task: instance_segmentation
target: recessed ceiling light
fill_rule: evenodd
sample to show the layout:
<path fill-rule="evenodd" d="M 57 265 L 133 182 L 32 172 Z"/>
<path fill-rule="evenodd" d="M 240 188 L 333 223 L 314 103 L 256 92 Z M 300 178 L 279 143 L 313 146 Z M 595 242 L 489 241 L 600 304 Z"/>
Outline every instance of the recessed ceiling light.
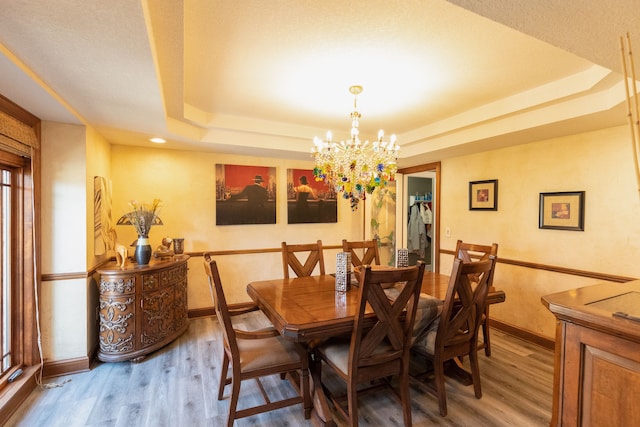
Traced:
<path fill-rule="evenodd" d="M 163 139 L 158 137 L 153 137 L 155 138 L 151 138 L 150 141 L 156 143 L 161 144 L 166 143 L 166 140 Z"/>

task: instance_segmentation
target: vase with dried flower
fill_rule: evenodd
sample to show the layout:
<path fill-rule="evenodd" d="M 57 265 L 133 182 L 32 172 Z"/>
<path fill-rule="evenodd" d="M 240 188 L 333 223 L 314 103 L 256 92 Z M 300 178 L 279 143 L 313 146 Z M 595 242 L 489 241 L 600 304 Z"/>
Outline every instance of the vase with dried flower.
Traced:
<path fill-rule="evenodd" d="M 135 248 L 134 257 L 136 261 L 139 265 L 145 265 L 149 263 L 152 254 L 152 250 L 149 241 L 149 231 L 153 225 L 163 225 L 162 220 L 156 215 L 160 206 L 161 200 L 155 198 L 151 204 L 141 203 L 136 200 L 128 202 L 133 211 L 125 213 L 116 224 L 121 225 L 129 224 L 135 227 L 138 237 Z"/>

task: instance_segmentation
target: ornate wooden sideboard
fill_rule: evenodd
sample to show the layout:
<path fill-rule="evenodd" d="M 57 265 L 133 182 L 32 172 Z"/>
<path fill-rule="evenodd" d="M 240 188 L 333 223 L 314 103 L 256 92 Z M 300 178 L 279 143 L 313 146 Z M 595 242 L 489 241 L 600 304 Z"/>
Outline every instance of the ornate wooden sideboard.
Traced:
<path fill-rule="evenodd" d="M 622 284 L 609 283 L 581 288 L 544 296 L 541 301 L 557 318 L 552 426 L 603 426 L 640 425 L 640 406 L 637 401 L 640 390 L 640 280 Z"/>
<path fill-rule="evenodd" d="M 122 270 L 113 262 L 97 271 L 100 275 L 99 288 L 99 340 L 98 359 L 105 362 L 113 362 L 127 360 L 137 360 L 171 342 L 183 333 L 188 327 L 187 304 L 187 285 L 188 255 L 178 255 L 169 260 L 158 260 L 152 259 L 149 265 L 139 266 L 134 263 L 128 263 Z"/>

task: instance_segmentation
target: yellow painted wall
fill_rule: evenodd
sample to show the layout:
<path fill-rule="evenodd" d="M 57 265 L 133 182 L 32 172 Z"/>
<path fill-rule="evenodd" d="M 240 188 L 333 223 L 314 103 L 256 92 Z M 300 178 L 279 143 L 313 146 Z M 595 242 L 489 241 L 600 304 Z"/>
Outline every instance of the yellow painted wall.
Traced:
<path fill-rule="evenodd" d="M 86 148 L 87 152 L 86 161 L 86 198 L 87 202 L 86 211 L 87 255 L 87 265 L 91 267 L 98 265 L 103 261 L 110 258 L 114 254 L 109 252 L 95 256 L 94 209 L 94 177 L 99 176 L 110 180 L 111 164 L 111 145 L 99 134 L 92 128 L 87 128 L 86 137 Z M 99 303 L 97 277 L 90 276 L 86 281 L 87 292 L 86 309 L 87 339 L 87 353 L 91 352 L 97 342 L 98 328 L 99 323 L 96 314 L 96 309 Z"/>
<path fill-rule="evenodd" d="M 97 324 L 94 310 L 98 303 L 97 285 L 93 277 L 82 278 L 90 268 L 108 258 L 109 254 L 98 257 L 94 255 L 93 210 L 93 176 L 110 176 L 110 144 L 93 129 L 82 126 L 49 122 L 42 122 L 42 244 L 43 248 L 42 274 L 75 274 L 78 278 L 42 282 L 42 294 L 40 306 L 43 354 L 45 360 L 61 360 L 86 357 L 95 345 L 97 338 Z"/>
<path fill-rule="evenodd" d="M 339 245 L 342 239 L 362 239 L 362 211 L 352 213 L 346 200 L 338 200 L 338 223 L 287 225 L 286 199 L 287 168 L 313 169 L 313 161 L 304 162 L 271 158 L 240 156 L 140 147 L 112 146 L 113 213 L 115 220 L 129 210 L 128 201 L 135 200 L 149 203 L 156 197 L 163 201 L 159 213 L 164 225 L 152 227 L 149 238 L 154 251 L 164 236 L 185 238 L 185 252 L 278 248 L 283 240 L 292 243 L 308 243 L 321 239 L 325 245 Z M 277 185 L 277 223 L 273 225 L 251 225 L 215 226 L 215 164 L 232 164 L 276 167 Z M 220 256 L 217 260 L 229 302 L 247 301 L 246 285 L 251 281 L 283 276 L 281 254 L 276 252 L 263 255 Z M 190 309 L 212 306 L 200 256 L 189 261 L 188 305 Z M 128 245 L 138 237 L 132 226 L 116 226 L 120 243 Z M 336 250 L 326 250 L 325 263 L 328 272 L 334 272 Z"/>
<path fill-rule="evenodd" d="M 86 178 L 86 132 L 83 126 L 46 122 L 42 122 L 42 222 L 41 226 L 42 240 L 42 268 L 40 273 L 47 274 L 83 273 L 87 271 Z M 44 361 L 63 360 L 87 356 L 88 344 L 87 308 L 88 294 L 87 280 L 83 278 L 47 281 L 42 283 L 40 305 L 40 320 Z"/>
<path fill-rule="evenodd" d="M 441 248 L 453 250 L 457 239 L 479 243 L 499 243 L 499 257 L 534 263 L 640 278 L 640 228 L 637 224 L 640 217 L 640 199 L 635 174 L 631 141 L 627 126 L 559 138 L 446 160 L 442 164 Z M 539 301 L 543 295 L 592 284 L 596 280 L 507 265 L 498 263 L 493 285 L 506 291 L 507 302 L 492 307 L 492 317 L 550 338 L 555 337 L 554 318 Z M 562 191 L 585 191 L 585 228 L 584 232 L 544 229 L 538 229 L 539 193 Z M 468 211 L 468 182 L 498 178 L 498 211 Z M 442 256 L 441 271 L 447 273 L 451 270 L 452 256 Z M 448 239 L 443 232 L 447 226 L 452 230 Z"/>
<path fill-rule="evenodd" d="M 95 255 L 95 249 L 96 243 L 94 233 L 94 177 L 99 176 L 111 180 L 111 145 L 99 134 L 92 128 L 86 128 L 86 153 L 86 185 L 85 196 L 87 201 L 86 212 L 87 252 L 87 265 L 94 266 L 114 254 Z M 112 219 L 114 223 L 118 218 Z"/>

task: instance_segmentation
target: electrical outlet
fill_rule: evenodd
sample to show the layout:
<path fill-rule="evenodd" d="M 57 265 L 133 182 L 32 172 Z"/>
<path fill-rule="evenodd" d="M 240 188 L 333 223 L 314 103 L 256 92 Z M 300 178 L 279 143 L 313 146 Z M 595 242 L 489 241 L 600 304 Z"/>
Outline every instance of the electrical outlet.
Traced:
<path fill-rule="evenodd" d="M 450 238 L 451 236 L 451 231 L 450 227 L 446 227 L 445 229 L 445 233 L 446 237 Z"/>

